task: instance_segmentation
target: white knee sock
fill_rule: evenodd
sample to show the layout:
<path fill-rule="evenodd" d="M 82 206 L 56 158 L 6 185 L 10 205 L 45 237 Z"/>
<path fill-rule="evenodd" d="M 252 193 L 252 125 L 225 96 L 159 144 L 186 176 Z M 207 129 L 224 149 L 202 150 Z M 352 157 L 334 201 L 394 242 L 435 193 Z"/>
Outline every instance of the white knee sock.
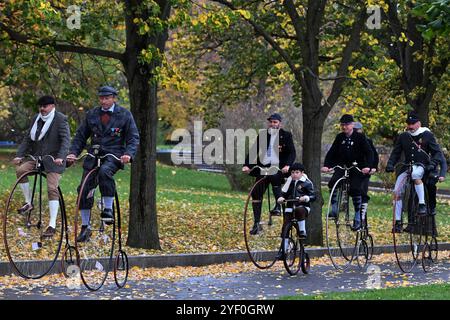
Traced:
<path fill-rule="evenodd" d="M 25 198 L 25 202 L 29 204 L 31 203 L 31 194 L 29 184 L 28 182 L 24 183 L 21 183 L 19 184 L 21 188 Z"/>
<path fill-rule="evenodd" d="M 80 211 L 82 223 L 82 226 L 89 226 L 90 224 L 90 209 L 81 209 Z"/>
<path fill-rule="evenodd" d="M 284 248 L 287 249 L 288 249 L 289 244 L 289 240 L 290 239 L 286 238 L 284 240 Z"/>
<path fill-rule="evenodd" d="M 421 184 L 417 185 L 415 185 L 415 189 L 418 196 L 419 202 L 419 204 L 425 204 L 424 186 L 422 182 Z"/>
<path fill-rule="evenodd" d="M 364 219 L 365 219 L 367 209 L 368 205 L 368 203 L 362 203 L 361 206 L 361 218 Z"/>
<path fill-rule="evenodd" d="M 114 198 L 115 197 L 102 197 L 103 199 L 104 207 L 108 209 L 112 209 Z"/>
<path fill-rule="evenodd" d="M 56 221 L 58 213 L 59 207 L 59 201 L 57 200 L 51 200 L 49 201 L 49 205 L 50 219 L 49 226 L 56 229 Z"/>
<path fill-rule="evenodd" d="M 402 200 L 396 200 L 395 203 L 395 211 L 396 221 L 401 221 L 402 204 Z"/>
<path fill-rule="evenodd" d="M 305 229 L 306 223 L 305 225 L 305 220 L 301 220 L 303 221 L 298 221 L 299 230 L 302 231 L 306 232 L 306 227 Z"/>

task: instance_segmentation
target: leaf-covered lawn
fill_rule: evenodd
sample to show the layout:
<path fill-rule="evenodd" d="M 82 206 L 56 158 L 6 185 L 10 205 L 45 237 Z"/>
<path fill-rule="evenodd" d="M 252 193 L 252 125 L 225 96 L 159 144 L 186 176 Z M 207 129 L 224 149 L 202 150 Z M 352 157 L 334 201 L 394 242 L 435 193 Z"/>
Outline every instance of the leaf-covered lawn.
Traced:
<path fill-rule="evenodd" d="M 129 255 L 142 254 L 180 253 L 238 251 L 246 250 L 243 235 L 243 210 L 246 194 L 231 191 L 228 181 L 224 175 L 158 165 L 157 170 L 157 203 L 159 231 L 162 251 L 155 251 L 125 248 Z M 392 244 L 392 238 L 390 233 L 392 214 L 391 195 L 370 192 L 371 200 L 369 207 L 370 226 L 374 237 L 375 245 Z M 67 170 L 61 181 L 61 188 L 63 192 L 69 215 L 69 224 L 73 224 L 74 219 L 73 214 L 75 207 L 76 191 L 81 175 L 81 166 L 75 166 Z M 123 223 L 124 239 L 126 239 L 128 227 L 129 168 L 116 174 L 116 181 L 121 200 L 121 206 L 124 216 Z M 8 192 L 15 179 L 13 167 L 2 162 L 0 166 L 0 193 L 2 198 L 0 202 L 0 209 L 3 214 Z M 449 200 L 440 200 L 438 210 L 438 221 L 440 236 L 439 241 L 450 241 L 450 235 Z M 6 261 L 4 250 L 0 250 L 0 261 Z M 327 191 L 324 187 L 323 191 L 326 204 L 328 197 Z M 0 233 L 0 245 L 3 246 L 2 234 Z M 70 240 L 75 236 L 70 235 Z"/>

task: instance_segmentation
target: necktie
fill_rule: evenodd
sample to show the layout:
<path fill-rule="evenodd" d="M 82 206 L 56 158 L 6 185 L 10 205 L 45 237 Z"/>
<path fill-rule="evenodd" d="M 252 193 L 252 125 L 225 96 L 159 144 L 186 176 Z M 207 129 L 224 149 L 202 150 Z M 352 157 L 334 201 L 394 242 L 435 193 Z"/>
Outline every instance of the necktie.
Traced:
<path fill-rule="evenodd" d="M 37 141 L 39 137 L 43 127 L 45 123 L 46 122 L 41 119 L 39 119 L 37 124 L 37 128 L 35 136 L 35 141 Z"/>
<path fill-rule="evenodd" d="M 111 117 L 111 113 L 112 112 L 108 111 L 101 110 L 101 121 L 103 125 L 107 125 L 109 122 Z"/>

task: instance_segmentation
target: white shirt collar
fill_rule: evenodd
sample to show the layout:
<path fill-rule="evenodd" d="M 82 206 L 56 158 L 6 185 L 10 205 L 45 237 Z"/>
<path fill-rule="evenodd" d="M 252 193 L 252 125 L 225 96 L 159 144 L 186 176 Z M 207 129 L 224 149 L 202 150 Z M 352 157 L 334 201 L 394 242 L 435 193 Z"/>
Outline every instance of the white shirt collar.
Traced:
<path fill-rule="evenodd" d="M 113 104 L 109 109 L 105 110 L 101 107 L 101 110 L 105 111 L 114 112 L 114 110 L 115 104 Z"/>

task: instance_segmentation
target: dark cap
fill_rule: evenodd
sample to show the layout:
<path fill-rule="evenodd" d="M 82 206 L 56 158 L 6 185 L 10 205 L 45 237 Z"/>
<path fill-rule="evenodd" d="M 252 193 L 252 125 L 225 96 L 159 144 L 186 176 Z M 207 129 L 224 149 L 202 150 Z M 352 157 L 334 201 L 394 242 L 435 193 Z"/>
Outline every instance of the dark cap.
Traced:
<path fill-rule="evenodd" d="M 362 129 L 363 127 L 362 123 L 358 122 L 354 122 L 354 129 Z"/>
<path fill-rule="evenodd" d="M 41 106 L 42 105 L 46 105 L 55 104 L 55 99 L 51 96 L 43 96 L 39 98 L 37 102 L 37 105 Z"/>
<path fill-rule="evenodd" d="M 408 114 L 406 121 L 407 124 L 415 124 L 416 122 L 420 121 L 420 120 L 416 112 L 414 111 L 410 111 Z"/>
<path fill-rule="evenodd" d="M 273 120 L 277 120 L 281 122 L 282 120 L 282 118 L 280 114 L 276 113 L 273 114 L 269 116 L 271 117 L 267 118 L 268 121 Z"/>
<path fill-rule="evenodd" d="M 107 96 L 112 95 L 117 96 L 118 93 L 117 92 L 113 87 L 109 86 L 103 86 L 98 89 L 98 96 Z"/>
<path fill-rule="evenodd" d="M 340 119 L 340 123 L 342 124 L 346 124 L 354 122 L 354 119 L 352 115 L 348 114 L 344 114 Z"/>
<path fill-rule="evenodd" d="M 290 166 L 289 171 L 291 172 L 297 170 L 304 172 L 305 170 L 305 168 L 303 164 L 297 162 L 295 163 L 294 163 Z"/>

